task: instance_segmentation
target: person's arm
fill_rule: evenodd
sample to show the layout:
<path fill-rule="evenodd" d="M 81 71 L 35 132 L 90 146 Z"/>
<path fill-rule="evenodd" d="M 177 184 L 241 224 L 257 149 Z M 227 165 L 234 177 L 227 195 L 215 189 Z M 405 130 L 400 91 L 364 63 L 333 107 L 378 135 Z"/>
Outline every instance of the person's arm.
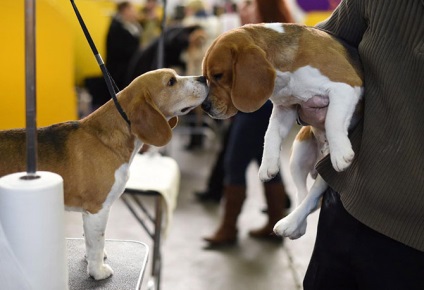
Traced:
<path fill-rule="evenodd" d="M 328 19 L 323 22 L 319 23 L 316 27 L 342 39 L 357 49 L 367 26 L 366 16 L 364 12 L 364 7 L 366 0 L 343 0 Z M 304 125 L 308 124 L 319 128 L 324 129 L 324 123 L 329 101 L 327 96 L 316 96 L 305 102 L 299 106 L 298 112 L 299 122 Z"/>

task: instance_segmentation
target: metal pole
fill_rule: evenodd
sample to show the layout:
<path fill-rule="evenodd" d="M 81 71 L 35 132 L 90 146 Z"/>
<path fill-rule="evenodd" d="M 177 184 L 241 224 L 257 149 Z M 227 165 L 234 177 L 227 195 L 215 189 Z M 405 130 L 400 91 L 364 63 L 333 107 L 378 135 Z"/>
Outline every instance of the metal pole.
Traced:
<path fill-rule="evenodd" d="M 35 0 L 25 0 L 25 69 L 26 91 L 26 136 L 27 158 L 27 175 L 24 179 L 32 179 L 37 178 L 36 174 L 37 168 L 37 139 L 36 116 L 36 39 L 36 11 Z"/>
<path fill-rule="evenodd" d="M 158 57 L 157 62 L 158 60 L 158 64 L 157 68 L 163 68 L 165 64 L 164 63 L 165 40 L 165 35 L 167 12 L 167 0 L 163 0 L 163 17 L 161 23 L 161 34 L 159 39 L 158 52 Z"/>

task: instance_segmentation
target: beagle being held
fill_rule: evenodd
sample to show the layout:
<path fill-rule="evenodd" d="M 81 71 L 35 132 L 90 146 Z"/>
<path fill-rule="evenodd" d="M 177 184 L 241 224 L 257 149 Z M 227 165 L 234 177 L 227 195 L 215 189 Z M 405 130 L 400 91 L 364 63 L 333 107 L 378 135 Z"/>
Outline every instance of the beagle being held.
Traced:
<path fill-rule="evenodd" d="M 258 175 L 263 182 L 269 180 L 279 172 L 281 143 L 291 129 L 297 117 L 297 106 L 315 96 L 328 96 L 329 102 L 324 131 L 309 126 L 301 129 L 294 144 L 290 167 L 298 193 L 298 207 L 289 215 L 277 223 L 273 230 L 278 234 L 292 238 L 298 238 L 306 232 L 306 217 L 318 207 L 319 200 L 327 185 L 321 177 L 317 178 L 307 196 L 306 179 L 309 172 L 313 173 L 316 162 L 329 153 L 335 171 L 343 171 L 351 164 L 354 154 L 348 135 L 348 128 L 355 111 L 359 107 L 363 92 L 362 68 L 355 52 L 338 40 L 325 32 L 314 28 L 296 24 L 267 23 L 246 25 L 230 31 L 218 37 L 208 50 L 203 62 L 203 73 L 209 83 L 209 95 L 201 107 L 213 118 L 227 118 L 233 116 L 237 111 L 250 112 L 256 111 L 270 98 L 274 106 L 266 134 L 262 162 Z"/>
<path fill-rule="evenodd" d="M 130 120 L 131 126 L 121 117 L 112 100 L 82 120 L 62 123 L 38 129 L 38 170 L 50 171 L 61 175 L 64 181 L 64 197 L 66 210 L 82 211 L 86 251 L 87 267 L 88 274 L 97 280 L 104 279 L 112 275 L 113 271 L 110 266 L 104 263 L 104 234 L 111 205 L 123 192 L 129 176 L 129 168 L 132 160 L 144 143 L 162 147 L 170 141 L 172 134 L 171 130 L 178 122 L 177 116 L 186 113 L 203 102 L 207 94 L 205 77 L 180 77 L 171 69 L 161 69 L 140 75 L 117 95 L 118 100 Z M 0 176 L 17 172 L 25 171 L 25 129 L 0 131 Z"/>

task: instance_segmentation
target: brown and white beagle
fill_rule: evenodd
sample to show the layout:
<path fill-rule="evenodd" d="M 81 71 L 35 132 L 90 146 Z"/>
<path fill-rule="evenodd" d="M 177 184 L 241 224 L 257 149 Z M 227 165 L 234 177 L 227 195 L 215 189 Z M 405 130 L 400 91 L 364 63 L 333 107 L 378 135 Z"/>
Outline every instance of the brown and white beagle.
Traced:
<path fill-rule="evenodd" d="M 354 154 L 348 135 L 348 129 L 353 115 L 359 106 L 363 91 L 362 69 L 359 60 L 353 51 L 341 41 L 321 30 L 297 24 L 266 23 L 246 25 L 228 32 L 218 37 L 208 50 L 203 62 L 203 73 L 207 79 L 209 87 L 209 94 L 202 107 L 212 118 L 229 118 L 239 111 L 252 112 L 258 109 L 269 99 L 273 102 L 273 110 L 265 137 L 264 151 L 259 173 L 260 180 L 269 180 L 278 173 L 280 165 L 280 151 L 282 140 L 286 137 L 297 117 L 297 106 L 315 96 L 328 96 L 329 102 L 324 131 L 309 126 L 302 128 L 296 138 L 290 163 L 291 171 L 296 185 L 299 205 L 291 214 L 277 223 L 274 230 L 277 234 L 296 239 L 306 232 L 306 217 L 318 207 L 320 197 L 327 186 L 322 178 L 318 175 L 308 195 L 306 180 L 308 173 L 313 172 L 316 162 L 329 153 L 334 169 L 341 172 L 351 164 Z"/>
<path fill-rule="evenodd" d="M 38 129 L 38 170 L 54 172 L 62 176 L 64 183 L 64 197 L 66 210 L 82 211 L 86 248 L 86 258 L 88 262 L 88 274 L 97 280 L 104 279 L 112 275 L 113 271 L 110 266 L 104 263 L 104 234 L 111 205 L 122 194 L 129 176 L 129 168 L 132 160 L 144 143 L 162 147 L 170 141 L 172 134 L 171 129 L 177 124 L 178 116 L 185 114 L 202 103 L 206 97 L 208 91 L 204 77 L 180 77 L 171 69 L 161 69 L 146 73 L 138 77 L 117 95 L 118 100 L 130 121 L 130 126 L 119 114 L 113 102 L 110 101 L 82 120 L 62 123 Z M 25 132 L 22 128 L 14 130 L 0 131 L 0 176 L 16 172 L 25 171 Z"/>

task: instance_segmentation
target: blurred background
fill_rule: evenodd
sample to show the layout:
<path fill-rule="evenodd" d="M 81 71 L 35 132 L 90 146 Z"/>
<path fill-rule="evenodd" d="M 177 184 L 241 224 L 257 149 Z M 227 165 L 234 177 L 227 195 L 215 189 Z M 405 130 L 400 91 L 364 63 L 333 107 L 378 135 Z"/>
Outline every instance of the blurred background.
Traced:
<path fill-rule="evenodd" d="M 88 79 L 101 76 L 100 71 L 79 26 L 69 1 L 61 0 L 37 0 L 37 68 L 37 125 L 43 126 L 71 119 L 76 119 L 90 111 L 92 96 L 86 94 L 85 87 Z M 0 79 L 2 86 L 0 93 L 0 130 L 25 126 L 24 107 L 25 82 L 24 77 L 24 1 L 1 1 L 0 34 L 2 41 L 0 49 Z M 197 24 L 210 26 L 204 28 L 208 33 L 208 43 L 221 32 L 237 25 L 237 21 L 232 21 L 228 14 L 238 13 L 233 4 L 241 4 L 241 0 L 233 3 L 229 1 L 217 0 L 207 0 L 203 1 L 168 0 L 167 5 L 167 27 Z M 111 19 L 116 11 L 116 1 L 94 0 L 81 0 L 76 1 L 101 55 L 106 59 L 106 39 Z M 159 24 L 163 16 L 161 0 L 132 1 L 138 11 L 142 28 L 140 32 L 140 49 L 146 48 L 160 33 Z M 337 1 L 309 0 L 289 0 L 288 2 L 296 22 L 312 25 L 326 18 Z M 185 62 L 184 58 L 179 60 L 181 62 Z M 179 72 L 184 73 L 184 67 Z M 209 22 L 204 21 L 207 17 Z"/>
<path fill-rule="evenodd" d="M 177 161 L 181 175 L 176 206 L 169 229 L 161 245 L 163 258 L 161 288 L 167 290 L 223 290 L 302 289 L 302 282 L 314 244 L 318 211 L 309 217 L 307 234 L 296 241 L 287 240 L 271 241 L 252 239 L 248 230 L 266 222 L 269 204 L 266 199 L 266 189 L 257 177 L 258 163 L 253 160 L 243 172 L 246 178 L 243 189 L 248 197 L 238 220 L 238 242 L 236 246 L 214 250 L 207 249 L 203 237 L 212 233 L 223 214 L 222 201 L 224 182 L 223 158 L 227 155 L 243 154 L 238 150 L 228 152 L 227 148 L 231 125 L 236 123 L 238 119 L 221 121 L 213 120 L 197 109 L 180 119 L 171 142 L 159 151 Z M 112 76 L 121 89 L 137 76 L 147 71 L 158 68 L 158 49 L 162 20 L 165 24 L 163 67 L 173 67 L 180 75 L 200 75 L 202 58 L 210 43 L 220 34 L 245 23 L 253 23 L 272 19 L 273 6 L 285 22 L 295 22 L 312 26 L 328 17 L 340 0 L 240 0 L 235 2 L 222 0 L 168 0 L 165 12 L 161 0 L 114 1 L 98 0 L 76 0 L 77 4 L 92 37 Z M 87 115 L 110 99 L 97 63 L 80 28 L 69 1 L 65 0 L 36 0 L 36 68 L 37 126 L 41 127 L 64 121 L 79 119 Z M 0 35 L 2 42 L 0 49 L 0 130 L 25 127 L 24 1 L 0 1 Z M 105 236 L 110 239 L 138 240 L 154 248 L 151 240 L 120 198 L 113 206 Z M 288 168 L 291 143 L 299 128 L 296 124 L 283 146 L 281 157 L 282 196 L 286 196 L 284 215 L 294 207 L 295 189 Z M 66 237 L 82 237 L 82 221 L 80 213 L 66 212 Z M 152 262 L 150 258 L 142 288 L 147 290 Z M 148 208 L 154 208 L 153 201 L 143 199 Z"/>

